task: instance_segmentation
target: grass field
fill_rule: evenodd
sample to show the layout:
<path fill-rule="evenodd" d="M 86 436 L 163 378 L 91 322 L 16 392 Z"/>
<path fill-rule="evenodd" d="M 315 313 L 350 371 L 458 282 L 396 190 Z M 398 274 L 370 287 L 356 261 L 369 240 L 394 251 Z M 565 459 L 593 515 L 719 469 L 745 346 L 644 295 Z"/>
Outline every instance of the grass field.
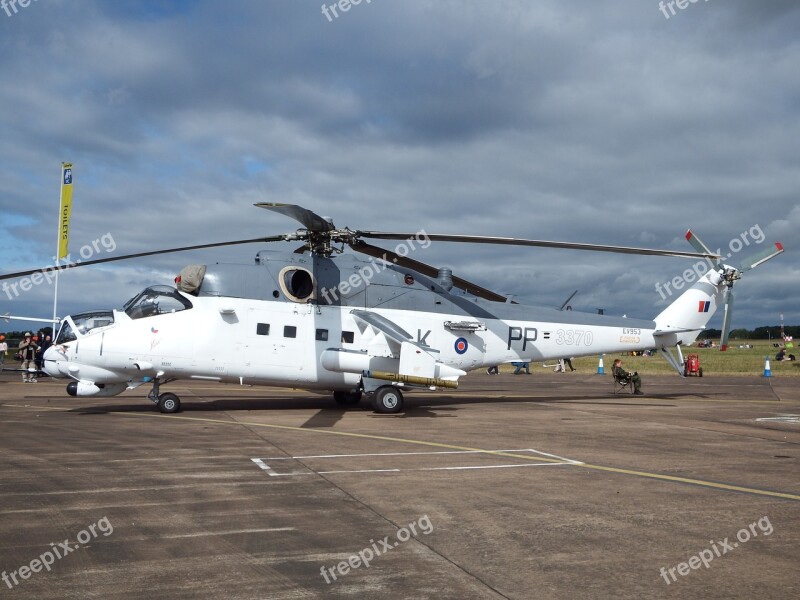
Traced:
<path fill-rule="evenodd" d="M 796 347 L 786 351 L 799 357 L 797 361 L 778 362 L 773 359 L 778 350 L 772 346 L 772 342 L 755 340 L 736 341 L 731 340 L 727 351 L 723 353 L 717 348 L 698 348 L 694 346 L 682 348 L 684 355 L 697 354 L 705 376 L 718 375 L 763 375 L 766 355 L 770 357 L 772 377 L 800 377 L 800 348 Z M 608 354 L 603 357 L 605 372 L 610 373 L 613 361 L 620 357 L 626 370 L 637 371 L 642 374 L 666 374 L 675 372 L 662 356 L 656 355 L 651 357 L 643 356 L 630 356 L 621 354 Z M 571 361 L 578 372 L 597 372 L 599 356 L 575 358 Z M 542 370 L 542 363 L 530 363 L 531 373 Z M 514 367 L 510 365 L 502 365 L 501 372 L 513 372 Z M 753 345 L 750 349 L 738 348 L 745 344 Z M 552 360 L 547 365 L 557 362 Z"/>

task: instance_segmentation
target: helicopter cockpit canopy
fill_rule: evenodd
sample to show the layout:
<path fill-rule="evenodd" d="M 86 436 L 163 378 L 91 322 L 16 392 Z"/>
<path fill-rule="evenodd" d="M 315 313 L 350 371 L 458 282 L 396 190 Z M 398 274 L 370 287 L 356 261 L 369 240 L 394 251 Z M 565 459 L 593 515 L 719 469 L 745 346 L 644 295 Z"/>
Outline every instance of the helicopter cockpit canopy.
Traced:
<path fill-rule="evenodd" d="M 164 314 L 174 313 L 192 308 L 192 304 L 174 288 L 167 286 L 152 286 L 147 288 L 125 304 L 122 310 L 132 319 L 139 319 Z"/>

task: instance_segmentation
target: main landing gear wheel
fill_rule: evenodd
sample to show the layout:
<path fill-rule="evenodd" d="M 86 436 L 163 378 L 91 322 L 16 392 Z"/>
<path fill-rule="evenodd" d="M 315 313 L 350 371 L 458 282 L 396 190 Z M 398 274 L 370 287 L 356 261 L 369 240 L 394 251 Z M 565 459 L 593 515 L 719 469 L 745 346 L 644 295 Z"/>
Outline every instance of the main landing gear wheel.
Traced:
<path fill-rule="evenodd" d="M 333 396 L 336 403 L 345 406 L 350 406 L 357 405 L 360 401 L 362 397 L 362 393 L 359 389 L 358 391 L 334 391 Z"/>
<path fill-rule="evenodd" d="M 169 414 L 179 412 L 180 410 L 180 400 L 178 396 L 172 393 L 164 393 L 159 396 L 157 405 L 160 412 Z"/>
<path fill-rule="evenodd" d="M 375 391 L 372 402 L 375 412 L 386 414 L 392 414 L 402 412 L 404 402 L 402 392 L 397 388 L 393 386 L 382 386 Z"/>

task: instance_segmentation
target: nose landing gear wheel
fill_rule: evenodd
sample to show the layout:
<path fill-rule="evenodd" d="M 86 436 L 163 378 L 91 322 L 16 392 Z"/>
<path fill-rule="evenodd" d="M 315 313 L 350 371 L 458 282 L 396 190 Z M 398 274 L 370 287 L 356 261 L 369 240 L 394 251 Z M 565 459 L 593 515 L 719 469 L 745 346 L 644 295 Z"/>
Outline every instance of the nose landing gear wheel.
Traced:
<path fill-rule="evenodd" d="M 160 412 L 168 414 L 175 413 L 180 411 L 180 400 L 178 396 L 172 393 L 163 393 L 158 398 L 157 406 Z"/>
<path fill-rule="evenodd" d="M 404 403 L 402 393 L 398 388 L 391 386 L 382 386 L 375 391 L 372 402 L 375 412 L 386 414 L 392 414 L 402 412 Z"/>

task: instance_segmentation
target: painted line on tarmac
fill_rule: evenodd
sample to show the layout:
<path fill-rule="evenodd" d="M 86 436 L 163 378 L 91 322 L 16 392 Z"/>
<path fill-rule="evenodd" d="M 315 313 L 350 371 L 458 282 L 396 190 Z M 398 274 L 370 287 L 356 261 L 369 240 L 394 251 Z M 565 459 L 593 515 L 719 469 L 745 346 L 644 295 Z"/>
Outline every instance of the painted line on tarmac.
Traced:
<path fill-rule="evenodd" d="M 562 462 L 556 459 L 501 452 L 436 442 L 360 433 L 325 430 L 283 425 L 234 420 L 226 421 L 215 419 L 196 417 L 189 417 L 152 413 L 123 413 L 107 412 L 103 414 L 125 416 L 158 418 L 213 423 L 225 425 L 235 425 L 265 428 L 297 432 L 323 434 L 417 445 L 466 451 L 478 451 L 494 455 L 542 462 L 557 463 Z M 575 467 L 664 481 L 688 484 L 712 489 L 737 492 L 796 501 L 800 501 L 800 495 L 775 491 L 721 483 L 615 467 L 583 463 Z M 9 407 L 68 412 L 72 409 L 2 404 Z"/>
<path fill-rule="evenodd" d="M 732 399 L 726 398 L 706 398 L 674 397 L 669 394 L 660 395 L 656 394 L 647 394 L 643 396 L 621 395 L 598 396 L 593 395 L 580 398 L 568 398 L 554 399 L 549 395 L 521 394 L 472 394 L 461 396 L 447 396 L 447 398 L 467 401 L 473 399 L 491 399 L 496 400 L 525 398 L 530 401 L 518 404 L 529 404 L 538 405 L 549 404 L 582 403 L 590 401 L 599 403 L 605 401 L 634 400 L 638 403 L 647 400 L 652 400 L 666 402 L 722 402 L 726 403 L 767 404 L 773 405 L 782 401 L 778 398 L 771 400 L 752 400 L 737 398 Z"/>
<path fill-rule="evenodd" d="M 468 450 L 446 451 L 418 452 L 367 453 L 349 454 L 334 454 L 295 456 L 272 457 L 267 457 L 260 459 L 252 459 L 253 461 L 258 460 L 287 460 L 308 459 L 321 458 L 319 459 L 338 458 L 344 458 L 390 456 L 450 455 L 451 454 L 490 454 L 500 452 L 529 452 L 547 456 L 559 459 L 563 461 L 575 464 L 583 464 L 583 463 L 555 455 L 543 452 L 533 449 L 528 448 L 526 449 L 503 449 L 491 451 L 489 450 Z"/>
<path fill-rule="evenodd" d="M 357 473 L 373 473 L 427 471 L 469 470 L 507 468 L 581 465 L 581 462 L 532 449 L 512 449 L 491 451 L 471 450 L 445 451 L 346 454 L 311 455 L 305 456 L 252 458 L 252 462 L 272 477 Z M 312 459 L 328 459 L 374 457 L 436 456 L 445 456 L 473 454 L 495 455 L 499 452 L 505 453 L 519 452 L 531 453 L 560 459 L 560 462 L 526 462 L 521 464 L 477 465 L 437 467 L 396 468 L 333 470 L 325 471 L 315 470 L 307 467 L 306 471 L 295 471 L 284 473 L 275 471 L 266 461 L 273 463 L 277 461 Z"/>
<path fill-rule="evenodd" d="M 343 470 L 325 471 L 319 471 L 307 474 L 317 474 L 321 475 L 328 474 L 374 473 L 393 472 L 445 471 L 452 470 L 465 470 L 488 469 L 531 467 L 540 467 L 569 466 L 571 463 L 528 463 L 526 464 L 492 465 L 476 466 L 440 467 L 418 468 L 410 468 L 402 469 L 398 468 L 386 469 Z M 294 473 L 290 475 L 295 475 L 299 473 Z"/>

